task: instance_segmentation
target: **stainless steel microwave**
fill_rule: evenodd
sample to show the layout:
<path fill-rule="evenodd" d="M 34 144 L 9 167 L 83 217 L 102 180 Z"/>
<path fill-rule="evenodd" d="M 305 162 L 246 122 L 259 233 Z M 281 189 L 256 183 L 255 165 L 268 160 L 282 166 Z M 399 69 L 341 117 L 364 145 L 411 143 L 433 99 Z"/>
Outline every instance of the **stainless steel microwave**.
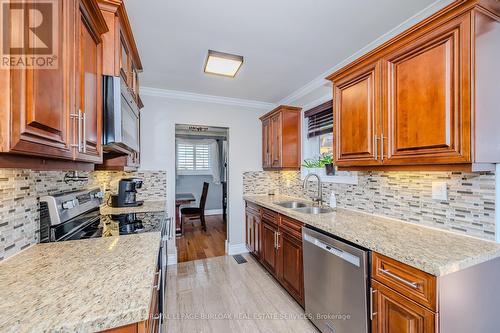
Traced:
<path fill-rule="evenodd" d="M 129 89 L 121 77 L 107 76 L 103 76 L 103 97 L 104 101 L 103 110 L 103 150 L 127 154 L 131 152 L 139 152 L 139 147 L 140 124 L 139 119 L 140 117 L 139 108 Z"/>

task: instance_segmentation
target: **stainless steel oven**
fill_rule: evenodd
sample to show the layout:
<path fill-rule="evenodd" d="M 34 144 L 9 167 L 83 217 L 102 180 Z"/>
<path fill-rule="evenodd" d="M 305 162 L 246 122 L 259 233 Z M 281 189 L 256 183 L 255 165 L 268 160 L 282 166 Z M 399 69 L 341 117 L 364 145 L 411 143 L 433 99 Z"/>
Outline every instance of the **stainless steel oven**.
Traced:
<path fill-rule="evenodd" d="M 139 109 L 130 90 L 121 77 L 103 76 L 103 94 L 104 104 L 103 113 L 104 117 L 103 126 L 103 146 L 104 150 L 127 154 L 131 152 L 139 152 L 140 118 Z"/>

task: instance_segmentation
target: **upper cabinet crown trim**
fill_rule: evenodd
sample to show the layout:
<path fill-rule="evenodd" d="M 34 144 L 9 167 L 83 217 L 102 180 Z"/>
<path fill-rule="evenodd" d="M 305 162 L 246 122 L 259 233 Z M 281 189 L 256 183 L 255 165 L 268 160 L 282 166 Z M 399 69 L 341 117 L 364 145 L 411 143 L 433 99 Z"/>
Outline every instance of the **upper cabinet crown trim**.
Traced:
<path fill-rule="evenodd" d="M 325 77 L 350 63 L 361 56 L 377 47 L 389 39 L 398 34 L 429 16 L 435 13 L 451 2 L 451 0 L 438 0 L 406 20 L 399 25 L 368 44 L 334 66 L 327 70 L 305 85 L 301 87 L 280 101 L 279 104 L 287 104 L 292 103 L 309 94 L 319 88 L 325 85 Z M 313 106 L 320 103 L 311 103 L 310 106 Z"/>
<path fill-rule="evenodd" d="M 87 19 L 91 20 L 91 23 L 97 34 L 97 37 L 100 42 L 101 40 L 100 34 L 101 35 L 109 31 L 109 29 L 97 3 L 91 0 L 85 0 L 81 2 L 81 3 L 87 13 Z"/>
<path fill-rule="evenodd" d="M 123 0 L 99 0 L 99 6 L 101 10 L 106 11 L 112 12 L 116 14 L 120 17 L 122 28 L 130 48 L 131 53 L 133 62 L 137 71 L 142 72 L 143 67 L 133 33 L 127 13 L 124 2 Z"/>
<path fill-rule="evenodd" d="M 301 112 L 302 108 L 298 107 L 291 106 L 285 105 L 279 105 L 271 111 L 260 117 L 261 120 L 266 118 L 277 112 L 284 111 L 292 111 Z"/>
<path fill-rule="evenodd" d="M 411 26 L 399 34 L 383 43 L 370 51 L 365 53 L 360 53 L 357 58 L 351 58 L 353 61 L 336 70 L 325 78 L 326 80 L 333 81 L 366 60 L 378 56 L 383 56 L 390 46 L 406 38 L 410 35 L 420 30 L 424 30 L 430 23 L 440 19 L 446 20 L 455 17 L 461 13 L 471 10 L 475 6 L 483 6 L 483 10 L 498 12 L 500 12 L 500 2 L 493 0 L 457 0 L 423 20 Z M 423 34 L 426 31 L 422 31 Z"/>

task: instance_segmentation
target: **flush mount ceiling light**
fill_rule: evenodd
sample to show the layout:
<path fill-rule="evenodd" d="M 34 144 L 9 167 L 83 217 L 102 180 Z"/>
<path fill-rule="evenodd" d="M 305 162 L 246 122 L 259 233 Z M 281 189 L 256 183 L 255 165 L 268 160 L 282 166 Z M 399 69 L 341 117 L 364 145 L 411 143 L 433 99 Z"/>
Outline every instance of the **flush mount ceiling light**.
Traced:
<path fill-rule="evenodd" d="M 220 75 L 234 78 L 237 73 L 241 67 L 243 63 L 243 58 L 242 56 L 225 53 L 211 50 L 209 50 L 205 64 L 204 72 L 206 73 Z"/>

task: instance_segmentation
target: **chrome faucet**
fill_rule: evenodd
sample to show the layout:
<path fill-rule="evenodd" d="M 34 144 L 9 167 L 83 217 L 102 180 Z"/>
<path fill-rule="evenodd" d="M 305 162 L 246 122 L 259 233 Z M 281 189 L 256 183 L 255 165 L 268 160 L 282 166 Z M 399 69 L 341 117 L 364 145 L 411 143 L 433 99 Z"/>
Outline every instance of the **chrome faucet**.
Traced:
<path fill-rule="evenodd" d="M 313 176 L 315 176 L 316 177 L 318 181 L 317 196 L 313 197 L 312 198 L 313 201 L 319 204 L 319 206 L 321 206 L 323 202 L 322 186 L 322 182 L 320 176 L 314 173 L 309 173 L 305 178 L 303 182 L 303 189 L 307 191 L 308 182 L 310 177 Z"/>

